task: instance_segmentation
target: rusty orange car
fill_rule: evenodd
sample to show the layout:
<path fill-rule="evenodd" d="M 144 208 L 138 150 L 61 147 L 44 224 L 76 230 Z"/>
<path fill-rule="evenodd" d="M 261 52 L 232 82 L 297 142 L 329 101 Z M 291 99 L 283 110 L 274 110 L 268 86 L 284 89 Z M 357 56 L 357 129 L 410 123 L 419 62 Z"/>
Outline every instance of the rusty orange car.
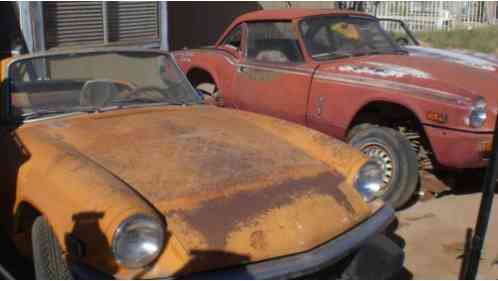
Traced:
<path fill-rule="evenodd" d="M 395 42 L 383 29 L 378 19 L 365 13 L 322 9 L 297 9 L 265 10 L 248 13 L 234 20 L 214 45 L 203 48 L 179 50 L 174 53 L 178 63 L 194 86 L 212 96 L 219 105 L 277 117 L 309 127 L 348 142 L 382 165 L 384 172 L 383 198 L 397 208 L 404 206 L 418 191 L 420 174 L 431 176 L 434 171 L 485 167 L 488 162 L 496 111 L 498 80 L 493 72 L 460 63 L 428 57 L 412 56 Z"/>
<path fill-rule="evenodd" d="M 348 259 L 353 261 L 340 273 L 356 277 L 385 278 L 401 270 L 403 251 L 381 233 L 394 217 L 394 210 L 374 195 L 381 182 L 381 167 L 347 144 L 310 129 L 281 120 L 252 113 L 206 105 L 167 52 L 150 50 L 119 48 L 41 54 L 14 58 L 5 65 L 1 108 L 2 127 L 0 132 L 2 205 L 3 220 L 21 253 L 31 256 L 30 245 L 40 240 L 31 238 L 32 225 L 42 225 L 45 233 L 60 242 L 61 250 L 75 277 L 83 278 L 99 276 L 130 279 L 182 278 L 289 278 L 314 273 Z M 356 257 L 369 260 L 368 265 L 354 261 Z"/>

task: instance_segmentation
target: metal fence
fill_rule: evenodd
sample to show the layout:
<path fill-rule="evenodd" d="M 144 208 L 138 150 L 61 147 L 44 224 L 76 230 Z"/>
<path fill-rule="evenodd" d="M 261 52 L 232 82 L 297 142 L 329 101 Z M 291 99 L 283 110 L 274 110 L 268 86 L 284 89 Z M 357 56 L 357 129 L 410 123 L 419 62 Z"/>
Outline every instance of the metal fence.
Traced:
<path fill-rule="evenodd" d="M 425 31 L 441 29 L 446 30 L 458 28 L 467 28 L 497 23 L 497 2 L 479 1 L 364 1 L 360 2 L 347 1 L 336 4 L 339 9 L 347 9 L 362 10 L 381 18 L 393 18 L 402 20 L 406 22 L 411 30 L 416 31 Z M 399 26 L 395 24 L 385 23 L 385 28 L 390 31 L 396 30 Z"/>

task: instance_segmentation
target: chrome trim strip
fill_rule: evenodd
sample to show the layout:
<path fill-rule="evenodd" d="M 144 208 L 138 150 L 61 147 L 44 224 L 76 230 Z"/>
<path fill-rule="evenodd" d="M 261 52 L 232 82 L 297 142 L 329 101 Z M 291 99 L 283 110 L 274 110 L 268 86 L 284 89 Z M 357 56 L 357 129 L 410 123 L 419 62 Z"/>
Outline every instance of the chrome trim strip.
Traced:
<path fill-rule="evenodd" d="M 335 73 L 331 74 L 323 71 L 317 71 L 317 73 L 314 77 L 323 81 L 332 81 L 344 85 L 363 86 L 400 91 L 406 93 L 408 89 L 410 94 L 444 100 L 450 102 L 454 102 L 458 104 L 471 103 L 472 101 L 470 98 L 464 97 L 444 91 L 429 88 L 395 81 L 380 79 L 374 79 L 366 77 L 360 77 L 352 75 L 348 75 Z"/>
<path fill-rule="evenodd" d="M 276 72 L 288 74 L 292 74 L 299 75 L 308 76 L 312 74 L 312 72 L 307 69 L 300 68 L 296 67 L 280 66 L 282 67 L 270 67 L 251 64 L 237 64 L 236 66 L 240 67 L 244 67 L 254 69 L 266 71 Z"/>
<path fill-rule="evenodd" d="M 238 67 L 243 67 L 261 70 L 275 72 L 300 75 L 310 75 L 314 72 L 309 69 L 301 67 L 297 67 L 287 65 L 267 66 L 259 65 L 257 64 L 239 63 L 227 56 L 223 51 L 215 49 L 198 49 L 194 52 L 210 52 L 222 57 L 227 63 L 233 66 Z M 186 51 L 179 51 L 175 54 L 181 56 L 192 57 L 192 50 L 188 50 Z"/>

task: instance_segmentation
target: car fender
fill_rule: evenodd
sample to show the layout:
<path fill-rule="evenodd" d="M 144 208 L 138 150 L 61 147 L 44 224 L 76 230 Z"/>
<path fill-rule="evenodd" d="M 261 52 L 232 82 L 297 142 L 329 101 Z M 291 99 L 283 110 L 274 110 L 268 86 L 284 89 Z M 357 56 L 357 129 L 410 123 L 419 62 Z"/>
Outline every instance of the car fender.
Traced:
<path fill-rule="evenodd" d="M 18 130 L 16 143 L 21 147 L 11 148 L 25 154 L 24 161 L 16 167 L 17 182 L 15 187 L 16 197 L 13 210 L 17 210 L 22 203 L 27 203 L 47 218 L 52 227 L 64 250 L 71 252 L 74 248 L 69 241 L 75 241 L 85 249 L 86 254 L 80 257 L 83 261 L 108 272 L 117 270 L 108 271 L 110 267 L 118 266 L 109 262 L 113 261 L 111 248 L 113 235 L 118 225 L 127 217 L 137 213 L 159 217 L 155 209 L 127 184 L 107 170 L 69 145 L 45 133 L 41 130 Z"/>

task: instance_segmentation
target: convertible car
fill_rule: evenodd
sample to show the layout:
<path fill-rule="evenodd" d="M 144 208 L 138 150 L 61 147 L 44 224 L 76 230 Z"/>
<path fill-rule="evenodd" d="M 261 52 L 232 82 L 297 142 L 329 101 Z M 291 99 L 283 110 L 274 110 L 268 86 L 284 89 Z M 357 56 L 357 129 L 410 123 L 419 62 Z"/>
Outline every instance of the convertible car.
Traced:
<path fill-rule="evenodd" d="M 428 56 L 414 56 L 395 42 L 382 27 L 377 18 L 364 13 L 321 9 L 284 9 L 258 11 L 239 16 L 225 31 L 214 46 L 176 51 L 175 58 L 194 86 L 209 95 L 219 105 L 269 115 L 304 125 L 348 142 L 369 156 L 383 167 L 384 184 L 378 194 L 397 208 L 404 206 L 418 190 L 420 174 L 431 176 L 433 170 L 475 168 L 484 167 L 488 161 L 496 113 L 498 81 L 494 72 Z"/>
<path fill-rule="evenodd" d="M 57 239 L 61 245 L 61 252 L 76 278 L 209 278 L 293 278 L 332 268 L 340 271 L 339 275 L 357 278 L 387 278 L 402 268 L 403 251 L 380 232 L 394 219 L 394 210 L 375 196 L 382 182 L 381 167 L 348 145 L 315 131 L 281 120 L 250 113 L 206 105 L 167 52 L 126 48 L 53 53 L 17 57 L 5 64 L 1 100 L 0 161 L 0 179 L 3 219 L 19 250 L 30 256 L 30 240 L 36 249 L 46 248 L 42 241 Z"/>

